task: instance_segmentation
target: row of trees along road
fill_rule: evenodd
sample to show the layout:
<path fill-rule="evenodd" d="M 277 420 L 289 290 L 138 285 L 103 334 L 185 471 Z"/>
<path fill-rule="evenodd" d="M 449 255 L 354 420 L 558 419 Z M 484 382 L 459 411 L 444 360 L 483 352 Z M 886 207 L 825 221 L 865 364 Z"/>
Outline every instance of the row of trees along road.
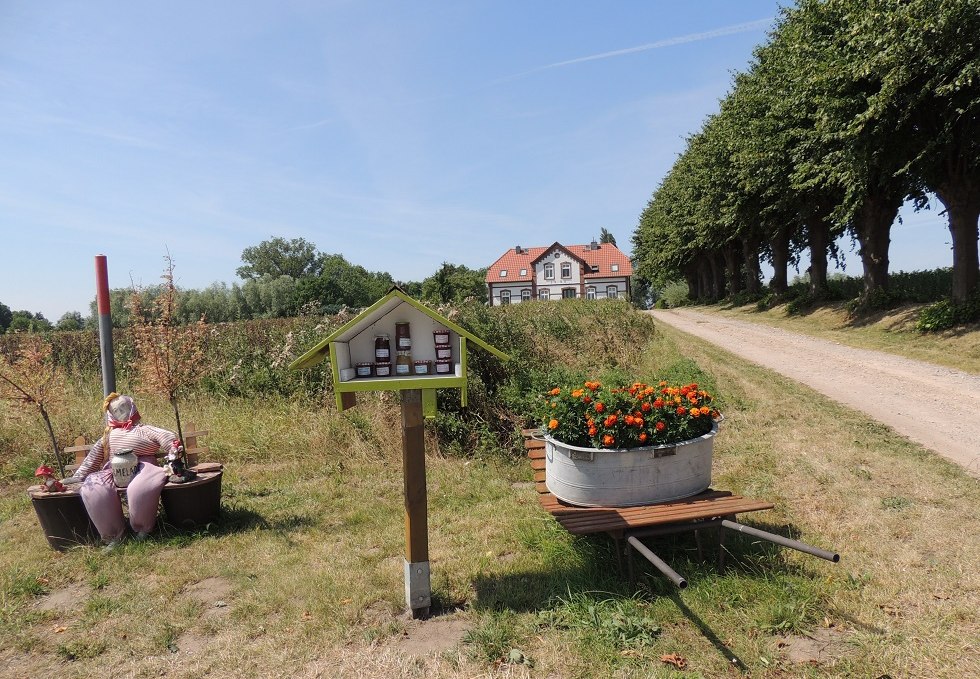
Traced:
<path fill-rule="evenodd" d="M 637 275 L 660 286 L 683 277 L 692 299 L 716 299 L 742 291 L 760 291 L 760 256 L 774 266 L 773 293 L 787 290 L 787 267 L 809 250 L 811 294 L 818 297 L 826 292 L 828 259 L 837 257 L 835 239 L 846 234 L 856 240 L 864 271 L 864 303 L 888 298 L 890 230 L 904 201 L 913 199 L 920 208 L 933 193 L 945 208 L 953 244 L 953 302 L 962 303 L 978 292 L 978 222 L 980 215 L 980 0 L 799 0 L 795 7 L 784 9 L 767 43 L 758 48 L 747 72 L 737 74 L 720 107 L 691 138 L 643 212 L 633 238 Z"/>

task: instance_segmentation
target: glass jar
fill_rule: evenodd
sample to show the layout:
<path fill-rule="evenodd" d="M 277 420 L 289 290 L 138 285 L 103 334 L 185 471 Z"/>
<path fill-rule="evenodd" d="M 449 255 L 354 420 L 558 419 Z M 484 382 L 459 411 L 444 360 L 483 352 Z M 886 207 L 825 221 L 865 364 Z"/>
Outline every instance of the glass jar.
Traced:
<path fill-rule="evenodd" d="M 391 376 L 391 362 L 376 362 L 374 365 L 374 373 L 376 377 L 387 377 Z"/>
<path fill-rule="evenodd" d="M 448 360 L 452 358 L 452 350 L 451 346 L 447 344 L 448 345 L 436 345 L 435 350 L 436 358 L 442 360 Z"/>
<path fill-rule="evenodd" d="M 452 360 L 435 360 L 435 374 L 449 374 L 453 371 L 452 364 Z"/>
<path fill-rule="evenodd" d="M 419 375 L 426 375 L 431 374 L 432 368 L 431 361 L 425 360 L 418 360 L 414 362 L 414 374 Z"/>
<path fill-rule="evenodd" d="M 434 345 L 444 345 L 449 344 L 450 340 L 450 335 L 448 329 L 439 328 L 433 331 Z"/>
<path fill-rule="evenodd" d="M 410 333 L 410 324 L 407 322 L 395 322 L 396 346 L 396 351 L 401 351 L 410 350 L 412 345 Z"/>
<path fill-rule="evenodd" d="M 410 375 L 412 371 L 412 366 L 411 351 L 398 351 L 395 364 L 395 373 L 400 376 Z"/>
<path fill-rule="evenodd" d="M 356 376 L 360 378 L 367 377 L 371 377 L 373 374 L 373 363 L 369 362 L 359 362 L 355 364 L 356 372 Z"/>
<path fill-rule="evenodd" d="M 380 334 L 375 336 L 375 362 L 390 362 L 390 345 L 389 336 L 386 334 Z"/>

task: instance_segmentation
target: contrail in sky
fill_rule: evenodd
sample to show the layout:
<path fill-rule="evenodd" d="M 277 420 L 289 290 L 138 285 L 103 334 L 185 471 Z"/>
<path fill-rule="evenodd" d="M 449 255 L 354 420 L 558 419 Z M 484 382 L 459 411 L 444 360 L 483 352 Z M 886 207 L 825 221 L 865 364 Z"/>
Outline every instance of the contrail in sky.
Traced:
<path fill-rule="evenodd" d="M 773 22 L 774 16 L 763 19 L 719 28 L 715 30 L 670 38 L 638 46 L 591 55 L 558 62 L 538 67 L 527 71 L 502 78 L 494 82 L 501 82 L 518 78 L 543 71 L 575 64 L 604 59 L 676 45 L 700 41 L 759 29 L 767 27 Z"/>

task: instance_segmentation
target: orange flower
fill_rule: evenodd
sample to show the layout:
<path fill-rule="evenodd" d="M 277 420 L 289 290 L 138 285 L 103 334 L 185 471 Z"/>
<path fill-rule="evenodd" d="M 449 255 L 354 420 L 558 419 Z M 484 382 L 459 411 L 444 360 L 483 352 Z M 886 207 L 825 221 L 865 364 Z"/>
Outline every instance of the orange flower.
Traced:
<path fill-rule="evenodd" d="M 641 407 L 642 412 L 646 413 L 650 412 L 652 408 L 649 402 L 644 402 Z"/>
<path fill-rule="evenodd" d="M 591 436 L 595 436 L 597 432 L 597 430 L 594 426 L 590 426 L 588 430 L 589 435 Z"/>
<path fill-rule="evenodd" d="M 556 387 L 557 388 L 552 389 L 550 393 L 551 396 L 559 395 L 561 391 L 561 389 Z"/>
<path fill-rule="evenodd" d="M 638 438 L 641 443 L 645 443 L 648 439 L 649 438 L 647 433 L 644 432 L 640 434 Z"/>
<path fill-rule="evenodd" d="M 640 417 L 636 417 L 635 419 L 634 417 L 634 422 L 637 427 L 642 427 L 644 424 L 644 418 Z"/>
<path fill-rule="evenodd" d="M 653 402 L 653 407 L 658 408 L 660 408 L 664 406 L 664 400 L 660 398 L 658 398 Z"/>
<path fill-rule="evenodd" d="M 606 418 L 604 422 L 604 426 L 609 427 L 613 426 L 617 423 L 618 419 L 617 415 L 613 414 Z"/>
<path fill-rule="evenodd" d="M 607 434 L 603 436 L 603 444 L 607 446 L 612 446 L 615 442 L 615 440 L 613 436 Z"/>
<path fill-rule="evenodd" d="M 686 408 L 682 406 L 678 406 L 676 410 L 676 414 L 682 416 L 686 414 L 687 412 Z"/>
<path fill-rule="evenodd" d="M 697 408 L 692 408 L 690 411 L 691 418 L 692 417 L 696 418 L 700 416 L 700 410 Z"/>
<path fill-rule="evenodd" d="M 584 392 L 582 389 L 578 389 L 571 392 L 571 396 L 575 398 L 581 398 Z"/>
<path fill-rule="evenodd" d="M 587 405 L 590 403 L 591 403 L 592 399 L 588 396 L 585 396 L 583 399 L 583 403 Z"/>
<path fill-rule="evenodd" d="M 595 408 L 596 412 L 600 413 L 604 412 L 605 408 L 605 405 L 601 402 L 596 402 Z"/>
<path fill-rule="evenodd" d="M 662 421 L 658 421 L 655 426 L 655 428 L 658 432 L 662 432 L 666 427 L 665 423 Z"/>
<path fill-rule="evenodd" d="M 700 409 L 701 414 L 704 415 L 708 415 L 712 412 L 710 408 L 706 406 L 702 406 Z"/>
<path fill-rule="evenodd" d="M 625 423 L 628 425 L 633 425 L 635 420 L 635 419 L 632 415 L 628 415 L 623 419 L 625 419 Z"/>
<path fill-rule="evenodd" d="M 557 419 L 551 419 L 549 423 L 549 429 L 553 430 L 557 428 L 559 425 L 559 423 Z"/>

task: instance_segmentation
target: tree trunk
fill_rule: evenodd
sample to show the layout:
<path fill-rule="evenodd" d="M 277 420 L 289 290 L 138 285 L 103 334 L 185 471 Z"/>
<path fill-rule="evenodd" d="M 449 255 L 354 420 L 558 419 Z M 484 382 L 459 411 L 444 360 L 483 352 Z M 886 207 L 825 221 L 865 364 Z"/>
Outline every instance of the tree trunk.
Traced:
<path fill-rule="evenodd" d="M 698 300 L 707 299 L 710 295 L 713 278 L 713 269 L 710 258 L 702 257 L 699 262 L 698 269 L 698 288 L 697 295 L 691 299 Z"/>
<path fill-rule="evenodd" d="M 774 272 L 771 287 L 773 292 L 778 295 L 784 294 L 788 289 L 788 273 L 790 238 L 790 228 L 786 226 L 781 226 L 770 240 L 770 245 L 772 252 L 772 261 Z"/>
<path fill-rule="evenodd" d="M 760 293 L 761 289 L 761 272 L 759 258 L 759 240 L 755 238 L 745 238 L 742 242 L 743 265 L 745 289 L 752 295 L 756 295 Z"/>
<path fill-rule="evenodd" d="M 66 474 L 65 467 L 49 417 L 48 413 L 44 407 L 39 405 L 40 413 L 46 425 L 47 430 L 49 434 L 60 476 L 64 478 Z"/>
<path fill-rule="evenodd" d="M 691 263 L 684 268 L 684 275 L 688 288 L 688 297 L 692 300 L 696 300 L 698 297 L 698 290 L 699 270 L 697 264 Z"/>
<path fill-rule="evenodd" d="M 856 234 L 860 245 L 859 252 L 864 270 L 864 291 L 863 296 L 866 300 L 876 290 L 888 290 L 888 253 L 890 241 L 890 231 L 902 202 L 900 197 L 896 198 L 880 195 L 866 197 L 860 209 L 855 222 Z"/>
<path fill-rule="evenodd" d="M 181 448 L 184 449 L 184 444 L 177 400 L 176 395 L 172 395 L 170 401 L 174 411 L 176 422 L 178 439 L 179 439 Z M 181 461 L 186 467 L 187 461 L 187 454 L 185 448 L 181 453 Z"/>
<path fill-rule="evenodd" d="M 710 258 L 712 273 L 712 284 L 711 293 L 709 296 L 710 301 L 717 301 L 725 296 L 725 264 L 723 256 L 719 253 L 714 253 Z"/>
<path fill-rule="evenodd" d="M 957 182 L 949 181 L 941 187 L 936 187 L 936 194 L 945 207 L 948 215 L 953 247 L 953 275 L 952 298 L 954 303 L 965 303 L 977 290 L 980 279 L 980 257 L 978 257 L 978 219 L 980 219 L 980 193 L 972 189 L 969 182 L 964 180 Z"/>
<path fill-rule="evenodd" d="M 817 297 L 824 295 L 828 290 L 827 278 L 828 264 L 828 250 L 830 243 L 830 226 L 826 219 L 821 217 L 812 217 L 807 220 L 810 257 L 811 261 L 809 270 L 810 286 L 811 293 Z"/>

